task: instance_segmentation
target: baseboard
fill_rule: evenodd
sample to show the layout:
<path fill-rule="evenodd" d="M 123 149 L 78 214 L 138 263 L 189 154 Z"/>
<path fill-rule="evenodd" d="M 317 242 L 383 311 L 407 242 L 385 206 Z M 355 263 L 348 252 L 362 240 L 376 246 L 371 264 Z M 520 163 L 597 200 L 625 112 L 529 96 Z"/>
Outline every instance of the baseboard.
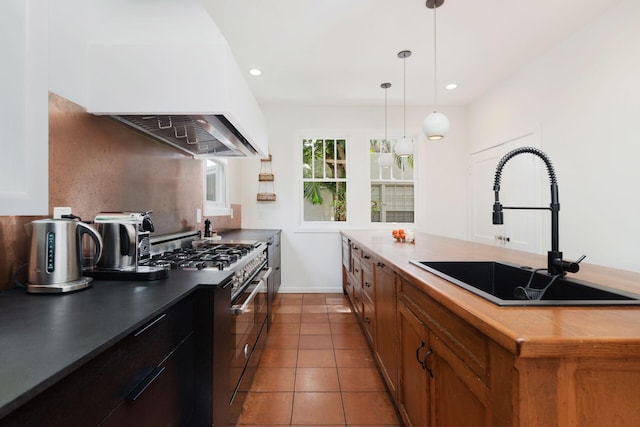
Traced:
<path fill-rule="evenodd" d="M 338 293 L 342 294 L 343 290 L 342 286 L 320 287 L 290 286 L 286 286 L 282 284 L 279 289 L 278 293 Z"/>

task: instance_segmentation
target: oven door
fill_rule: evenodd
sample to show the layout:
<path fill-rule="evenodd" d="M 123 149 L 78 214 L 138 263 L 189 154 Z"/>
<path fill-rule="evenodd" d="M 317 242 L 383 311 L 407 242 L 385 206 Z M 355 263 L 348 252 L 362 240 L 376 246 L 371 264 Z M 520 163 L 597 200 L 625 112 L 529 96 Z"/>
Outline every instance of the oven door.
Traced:
<path fill-rule="evenodd" d="M 234 402 L 237 393 L 241 388 L 241 383 L 246 390 L 240 390 L 246 392 L 252 381 L 251 369 L 247 369 L 248 366 L 257 366 L 259 355 L 256 349 L 267 315 L 267 280 L 271 272 L 271 268 L 265 268 L 259 273 L 233 302 L 232 309 L 231 331 L 233 348 L 231 357 L 230 372 L 231 401 Z"/>

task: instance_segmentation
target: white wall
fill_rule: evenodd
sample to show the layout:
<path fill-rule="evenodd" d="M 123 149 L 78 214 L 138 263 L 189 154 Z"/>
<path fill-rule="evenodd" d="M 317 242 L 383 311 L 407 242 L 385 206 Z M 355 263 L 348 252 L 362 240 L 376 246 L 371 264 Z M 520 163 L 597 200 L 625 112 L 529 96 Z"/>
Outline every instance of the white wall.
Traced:
<path fill-rule="evenodd" d="M 282 292 L 339 292 L 341 288 L 341 248 L 339 229 L 383 227 L 390 230 L 398 225 L 370 223 L 369 160 L 369 139 L 384 137 L 384 107 L 344 107 L 268 106 L 263 109 L 268 124 L 270 151 L 273 157 L 272 171 L 275 175 L 274 189 L 277 196 L 277 202 L 255 202 L 259 186 L 257 178 L 261 166 L 258 161 L 242 161 L 242 228 L 279 228 L 283 230 L 282 241 L 283 271 Z M 407 107 L 407 136 L 413 136 L 417 141 L 416 175 L 416 220 L 415 229 L 458 238 L 466 238 L 467 215 L 466 211 L 467 155 L 466 109 L 462 108 L 443 109 L 452 123 L 450 134 L 441 142 L 428 142 L 421 134 L 421 123 L 429 108 Z M 348 220 L 346 224 L 337 224 L 329 229 L 317 227 L 311 228 L 302 226 L 301 140 L 305 137 L 344 137 L 348 139 Z M 402 108 L 390 107 L 388 115 L 390 124 L 388 133 L 390 137 L 402 135 Z"/>
<path fill-rule="evenodd" d="M 626 0 L 594 23 L 560 44 L 469 107 L 469 131 L 471 152 L 487 147 L 540 123 L 542 127 L 542 148 L 550 157 L 556 169 L 560 194 L 560 247 L 567 259 L 575 259 L 583 253 L 588 256 L 585 262 L 640 272 L 640 189 L 640 139 L 638 129 L 640 114 L 640 1 Z"/>

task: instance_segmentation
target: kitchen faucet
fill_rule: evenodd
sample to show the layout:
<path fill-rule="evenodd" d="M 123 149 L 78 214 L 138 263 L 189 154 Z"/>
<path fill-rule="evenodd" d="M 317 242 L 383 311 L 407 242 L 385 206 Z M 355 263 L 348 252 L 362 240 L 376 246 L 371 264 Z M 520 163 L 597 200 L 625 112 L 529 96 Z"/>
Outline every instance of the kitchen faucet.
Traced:
<path fill-rule="evenodd" d="M 559 249 L 559 214 L 560 206 L 558 196 L 558 188 L 556 176 L 552 163 L 546 154 L 540 150 L 534 147 L 519 147 L 506 154 L 499 162 L 496 169 L 493 188 L 495 196 L 495 201 L 493 207 L 493 224 L 503 224 L 503 209 L 546 210 L 551 210 L 551 249 L 547 255 L 547 270 L 549 275 L 553 276 L 560 275 L 564 275 L 568 272 L 575 273 L 579 271 L 579 263 L 585 258 L 584 254 L 578 261 L 566 261 L 562 259 L 562 253 Z M 550 189 L 551 193 L 550 207 L 510 207 L 502 206 L 499 199 L 500 184 L 502 171 L 506 163 L 515 156 L 524 153 L 530 153 L 542 159 L 546 166 L 551 183 Z"/>

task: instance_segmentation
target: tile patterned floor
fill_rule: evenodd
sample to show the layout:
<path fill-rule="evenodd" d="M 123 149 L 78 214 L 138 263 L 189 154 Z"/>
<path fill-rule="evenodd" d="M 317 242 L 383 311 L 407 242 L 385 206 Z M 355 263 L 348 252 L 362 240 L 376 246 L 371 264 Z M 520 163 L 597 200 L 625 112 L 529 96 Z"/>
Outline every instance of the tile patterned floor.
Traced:
<path fill-rule="evenodd" d="M 251 388 L 247 394 L 244 406 L 238 420 L 237 427 L 300 427 L 304 426 L 325 427 L 392 427 L 401 425 L 360 328 L 356 321 L 347 298 L 341 294 L 279 294 L 274 306 L 275 317 Z"/>

